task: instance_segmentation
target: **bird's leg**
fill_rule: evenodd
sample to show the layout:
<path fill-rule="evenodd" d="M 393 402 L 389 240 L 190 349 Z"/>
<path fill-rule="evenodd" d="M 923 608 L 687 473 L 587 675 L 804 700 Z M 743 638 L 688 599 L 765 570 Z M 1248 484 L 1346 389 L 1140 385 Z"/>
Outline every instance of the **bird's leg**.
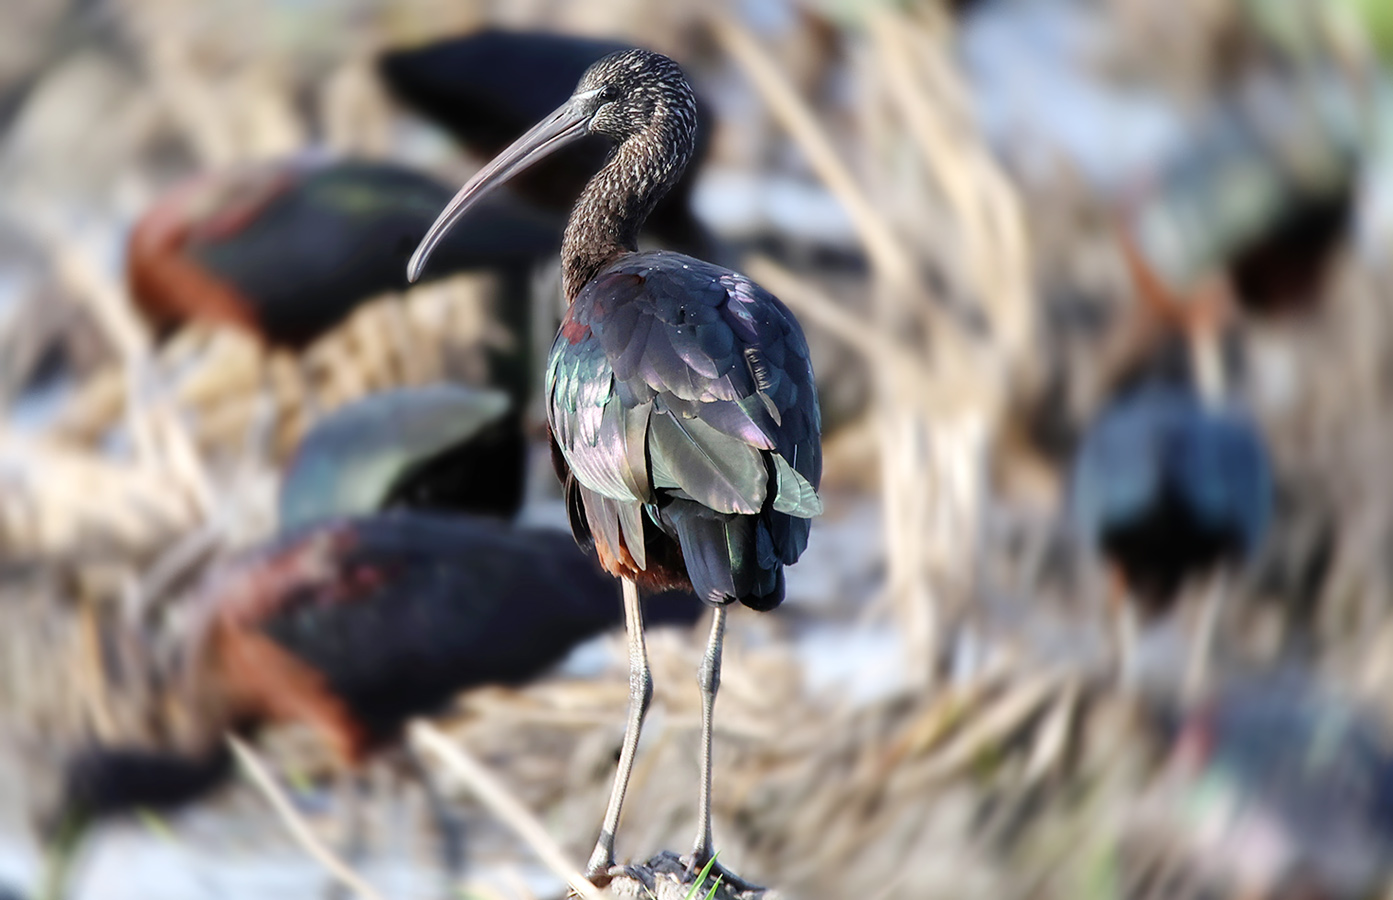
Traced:
<path fill-rule="evenodd" d="M 403 759 L 421 786 L 439 842 L 441 861 L 452 894 L 455 885 L 462 875 L 464 864 L 464 836 L 461 824 L 448 805 L 428 767 L 409 743 L 403 746 Z"/>
<path fill-rule="evenodd" d="M 291 359 L 298 382 L 300 408 L 306 431 L 323 415 L 325 409 L 324 399 L 316 387 L 313 368 L 307 354 L 302 351 L 292 355 Z"/>
<path fill-rule="evenodd" d="M 699 791 L 698 828 L 693 850 L 686 869 L 689 877 L 701 872 L 713 858 L 714 852 L 711 815 L 712 753 L 714 706 L 719 686 L 725 625 L 728 607 L 720 606 L 714 610 L 709 640 L 698 675 L 698 682 L 702 696 L 702 731 L 700 757 L 701 773 Z M 708 891 L 718 876 L 724 884 L 740 890 L 751 890 L 757 887 L 742 880 L 716 863 L 710 867 L 704 886 Z"/>
<path fill-rule="evenodd" d="M 632 580 L 623 579 L 623 594 L 630 665 L 630 686 L 629 713 L 621 752 L 609 802 L 598 839 L 588 864 L 587 875 L 598 884 L 608 881 L 609 871 L 614 865 L 614 843 L 623 802 L 632 770 L 641 729 L 652 698 L 652 679 L 647 657 L 637 586 Z"/>
<path fill-rule="evenodd" d="M 1107 594 L 1109 616 L 1112 624 L 1114 658 L 1118 689 L 1124 693 L 1131 693 L 1135 687 L 1136 680 L 1137 628 L 1136 614 L 1130 602 L 1125 581 L 1120 572 L 1112 571 L 1109 576 Z"/>
<path fill-rule="evenodd" d="M 340 771 L 336 777 L 337 808 L 339 819 L 339 840 L 341 857 L 347 865 L 356 868 L 364 853 L 365 845 L 365 823 L 364 794 L 368 786 L 363 775 L 354 772 Z M 348 888 L 337 879 L 331 879 L 327 892 L 328 900 L 345 900 L 349 895 Z"/>
<path fill-rule="evenodd" d="M 1210 580 L 1201 599 L 1200 615 L 1190 652 L 1183 689 L 1186 699 L 1195 700 L 1204 689 L 1214 636 L 1217 626 L 1217 621 L 1225 592 L 1224 576 L 1217 572 Z"/>
<path fill-rule="evenodd" d="M 724 632 L 727 609 L 724 605 L 714 608 L 710 634 L 704 657 L 698 673 L 698 682 L 702 696 L 702 730 L 700 752 L 700 777 L 697 833 L 688 872 L 699 871 L 709 860 L 714 850 L 711 817 L 712 759 L 713 721 L 715 700 L 719 688 Z"/>

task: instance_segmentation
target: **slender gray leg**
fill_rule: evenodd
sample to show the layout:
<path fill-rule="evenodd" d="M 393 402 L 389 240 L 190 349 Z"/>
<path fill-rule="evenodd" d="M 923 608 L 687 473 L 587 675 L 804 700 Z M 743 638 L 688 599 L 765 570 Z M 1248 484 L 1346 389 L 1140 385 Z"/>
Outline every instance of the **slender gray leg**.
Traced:
<path fill-rule="evenodd" d="M 313 426 L 322 416 L 325 410 L 325 405 L 323 399 L 316 388 L 312 370 L 308 358 L 302 354 L 297 354 L 291 358 L 298 378 L 301 394 L 300 399 L 304 413 L 306 428 Z"/>
<path fill-rule="evenodd" d="M 441 861 L 451 893 L 462 875 L 464 866 L 464 829 L 451 810 L 428 767 L 408 742 L 403 748 L 406 765 L 421 786 L 438 839 Z"/>
<path fill-rule="evenodd" d="M 1196 699 L 1205 686 L 1209 661 L 1219 613 L 1225 592 L 1224 575 L 1217 572 L 1210 580 L 1202 597 L 1199 620 L 1190 653 L 1183 690 L 1185 698 L 1191 700 Z"/>
<path fill-rule="evenodd" d="M 339 820 L 339 840 L 341 856 L 345 863 L 356 868 L 364 857 L 366 848 L 365 795 L 368 787 L 365 777 L 359 773 L 342 771 L 336 774 L 335 790 Z M 324 896 L 331 900 L 346 900 L 350 895 L 347 887 L 335 878 L 329 882 Z"/>
<path fill-rule="evenodd" d="M 693 870 L 699 870 L 709 860 L 714 851 L 711 816 L 713 716 L 716 697 L 719 688 L 722 653 L 727 607 L 720 606 L 714 609 L 709 640 L 698 676 L 698 681 L 702 696 L 702 732 L 700 754 L 701 777 L 699 790 L 698 827 L 691 863 Z"/>
<path fill-rule="evenodd" d="M 1125 693 L 1130 693 L 1135 687 L 1137 676 L 1136 670 L 1137 638 L 1138 628 L 1135 611 L 1132 606 L 1124 579 L 1117 573 L 1111 573 L 1108 586 L 1108 607 L 1113 630 L 1115 662 L 1118 688 Z"/>
<path fill-rule="evenodd" d="M 623 595 L 630 662 L 630 686 L 629 713 L 621 752 L 609 802 L 598 839 L 589 861 L 587 874 L 593 879 L 607 876 L 614 863 L 614 843 L 624 798 L 633 766 L 642 725 L 652 699 L 652 679 L 647 657 L 637 585 L 626 578 L 623 582 Z"/>
<path fill-rule="evenodd" d="M 698 677 L 703 702 L 700 764 L 701 768 L 697 835 L 687 869 L 689 878 L 699 873 L 714 857 L 711 809 L 712 775 L 712 749 L 715 700 L 719 689 L 724 635 L 728 606 L 715 608 L 708 643 Z M 734 874 L 719 864 L 713 864 L 703 885 L 701 895 L 719 878 L 722 884 L 740 891 L 758 891 L 759 887 Z"/>

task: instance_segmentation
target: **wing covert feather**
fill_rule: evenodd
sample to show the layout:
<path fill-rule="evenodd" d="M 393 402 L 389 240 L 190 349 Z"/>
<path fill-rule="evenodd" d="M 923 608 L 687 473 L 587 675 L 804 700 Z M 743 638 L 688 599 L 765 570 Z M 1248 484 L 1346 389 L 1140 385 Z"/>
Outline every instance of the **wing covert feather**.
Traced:
<path fill-rule="evenodd" d="M 676 254 L 657 252 L 629 255 L 587 285 L 573 303 L 552 350 L 548 371 L 549 422 L 570 468 L 583 486 L 616 501 L 655 503 L 659 491 L 691 499 L 719 512 L 758 514 L 772 497 L 774 510 L 803 520 L 822 511 L 816 488 L 821 476 L 820 420 L 807 345 L 792 315 L 774 297 L 740 275 Z"/>

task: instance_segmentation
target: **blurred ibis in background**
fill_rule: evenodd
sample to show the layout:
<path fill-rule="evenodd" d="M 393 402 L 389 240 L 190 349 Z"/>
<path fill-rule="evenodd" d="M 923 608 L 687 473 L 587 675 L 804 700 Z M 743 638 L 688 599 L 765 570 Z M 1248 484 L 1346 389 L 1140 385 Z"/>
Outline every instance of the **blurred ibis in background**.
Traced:
<path fill-rule="evenodd" d="M 1228 273 L 1236 300 L 1245 312 L 1259 316 L 1312 307 L 1323 298 L 1334 256 L 1351 229 L 1367 127 L 1356 89 L 1329 71 L 1304 71 L 1279 78 L 1251 78 L 1238 84 L 1201 122 L 1189 141 L 1163 162 L 1134 199 L 1130 227 L 1142 252 L 1165 281 L 1180 288 L 1191 284 L 1203 273 L 1220 270 Z"/>
<path fill-rule="evenodd" d="M 1194 691 L 1202 682 L 1222 589 L 1222 569 L 1252 557 L 1267 529 L 1274 491 L 1266 444 L 1254 421 L 1227 388 L 1219 343 L 1228 299 L 1219 286 L 1196 298 L 1172 298 L 1143 262 L 1129 239 L 1124 241 L 1124 252 L 1145 309 L 1169 321 L 1179 334 L 1166 334 L 1138 371 L 1126 379 L 1085 432 L 1073 462 L 1069 496 L 1070 511 L 1079 535 L 1106 559 L 1112 571 L 1110 607 L 1120 631 L 1117 647 L 1119 668 L 1124 685 L 1133 680 L 1135 626 L 1131 601 L 1146 615 L 1163 613 L 1176 601 L 1185 583 L 1194 577 L 1215 573 L 1206 597 L 1185 683 Z"/>
<path fill-rule="evenodd" d="M 409 718 L 442 710 L 458 692 L 479 685 L 520 685 L 558 663 L 578 644 L 620 623 L 622 610 L 614 583 L 561 531 L 518 528 L 488 519 L 399 511 L 391 515 L 338 519 L 302 528 L 235 560 L 210 576 L 193 602 L 190 624 L 165 675 L 173 695 L 163 708 L 178 710 L 161 746 L 92 743 L 67 761 L 52 807 L 40 818 L 55 847 L 50 878 L 56 891 L 84 829 L 95 820 L 140 808 L 169 809 L 194 800 L 222 784 L 232 770 L 225 734 L 253 735 L 265 724 L 299 722 L 319 733 L 348 771 L 398 743 Z M 704 607 L 691 595 L 669 594 L 649 612 L 667 622 L 692 623 Z M 438 799 L 432 798 L 450 866 L 458 864 L 459 852 Z"/>
<path fill-rule="evenodd" d="M 784 599 L 784 566 L 794 563 L 806 547 L 812 517 L 820 513 L 820 416 L 806 341 L 794 316 L 772 295 L 736 272 L 671 251 L 637 251 L 637 237 L 650 211 L 681 177 L 697 147 L 697 103 L 682 71 L 670 58 L 632 49 L 607 56 L 586 70 L 570 98 L 475 175 L 442 213 L 411 260 L 410 276 L 419 278 L 436 246 L 491 190 L 547 155 L 594 134 L 617 145 L 600 171 L 588 182 L 571 216 L 562 246 L 562 286 L 569 305 L 548 360 L 545 393 L 556 468 L 563 481 L 573 530 L 580 544 L 596 551 L 605 569 L 622 580 L 631 658 L 630 710 L 614 788 L 588 871 L 597 884 L 609 882 L 620 812 L 651 690 L 638 589 L 689 586 L 714 609 L 710 640 L 699 677 L 703 707 L 698 833 L 689 865 L 698 870 L 713 857 L 710 799 L 712 721 L 727 608 L 735 600 L 760 611 L 772 609 Z"/>
<path fill-rule="evenodd" d="M 390 91 L 405 104 L 450 132 L 464 147 L 485 158 L 495 156 L 537 122 L 564 102 L 589 66 L 609 54 L 632 48 L 618 42 L 545 32 L 489 29 L 419 47 L 390 51 L 381 57 L 378 67 Z M 698 98 L 696 102 L 698 129 L 688 168 L 656 203 L 642 228 L 668 247 L 708 259 L 720 253 L 718 245 L 692 210 L 691 198 L 697 170 L 706 152 L 714 121 L 710 109 Z M 517 177 L 511 187 L 532 203 L 563 213 L 569 210 L 590 177 L 604 162 L 609 146 L 599 135 L 579 140 Z"/>
<path fill-rule="evenodd" d="M 1393 870 L 1393 748 L 1385 728 L 1350 701 L 1303 678 L 1285 673 L 1230 687 L 1192 710 L 1166 714 L 1169 752 L 1162 773 L 1139 806 L 1131 856 L 1148 846 L 1152 855 L 1169 855 L 1170 868 L 1183 870 L 1200 890 L 1186 895 L 1253 900 L 1355 900 L 1385 896 Z M 1137 890 L 1126 896 L 1154 896 Z"/>
<path fill-rule="evenodd" d="M 504 392 L 443 383 L 426 386 L 400 388 L 367 396 L 324 416 L 304 437 L 284 473 L 279 493 L 279 527 L 288 530 L 329 518 L 396 508 L 467 513 L 511 519 L 522 509 L 527 465 L 527 443 L 519 413 Z"/>
<path fill-rule="evenodd" d="M 405 290 L 404 263 L 451 192 L 448 187 L 424 174 L 391 163 L 298 158 L 197 176 L 169 191 L 139 219 L 129 238 L 127 272 L 131 297 L 153 326 L 165 332 L 187 321 L 201 320 L 243 329 L 272 347 L 298 352 L 340 323 L 359 305 L 386 292 Z M 527 306 L 518 295 L 527 293 L 532 264 L 557 252 L 564 222 L 514 198 L 500 197 L 442 245 L 441 260 L 433 275 L 483 270 L 500 274 L 508 308 Z M 520 373 L 508 373 L 500 382 L 517 382 Z M 526 389 L 509 384 L 519 401 Z"/>

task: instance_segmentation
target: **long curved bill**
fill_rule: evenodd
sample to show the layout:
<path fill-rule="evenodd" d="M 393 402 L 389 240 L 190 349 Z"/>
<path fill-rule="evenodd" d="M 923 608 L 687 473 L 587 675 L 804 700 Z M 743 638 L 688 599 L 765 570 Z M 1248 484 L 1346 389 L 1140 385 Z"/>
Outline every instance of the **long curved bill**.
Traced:
<path fill-rule="evenodd" d="M 452 226 L 479 200 L 493 189 L 550 154 L 587 135 L 589 116 L 578 111 L 576 100 L 584 98 L 575 97 L 544 119 L 497 156 L 464 185 L 434 222 L 414 252 L 408 264 L 407 277 L 410 282 L 417 281 L 430 255 Z"/>

